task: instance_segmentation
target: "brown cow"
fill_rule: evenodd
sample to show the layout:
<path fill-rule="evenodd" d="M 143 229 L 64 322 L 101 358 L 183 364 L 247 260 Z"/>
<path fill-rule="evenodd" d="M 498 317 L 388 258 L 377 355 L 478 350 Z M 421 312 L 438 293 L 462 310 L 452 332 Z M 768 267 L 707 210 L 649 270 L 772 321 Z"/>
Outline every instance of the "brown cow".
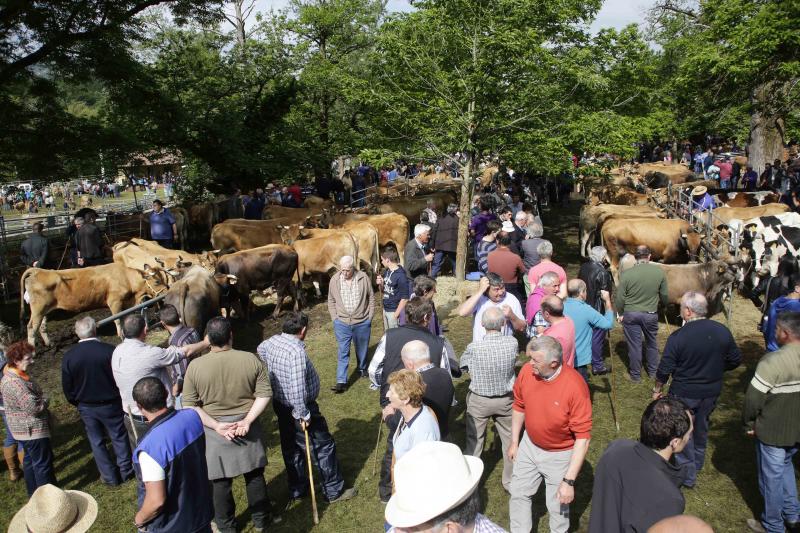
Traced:
<path fill-rule="evenodd" d="M 145 265 L 160 266 L 168 271 L 187 267 L 195 264 L 209 269 L 213 267 L 199 254 L 194 254 L 182 251 L 163 248 L 157 242 L 134 238 L 129 241 L 125 241 L 115 244 L 112 249 L 114 261 L 137 270 L 145 270 Z M 174 278 L 175 274 L 169 274 Z"/>
<path fill-rule="evenodd" d="M 322 219 L 323 224 L 333 227 L 341 227 L 346 224 L 353 221 L 368 222 L 375 228 L 378 233 L 379 243 L 381 247 L 389 246 L 393 245 L 397 250 L 400 257 L 401 264 L 404 264 L 404 250 L 406 245 L 410 238 L 410 227 L 408 219 L 404 215 L 395 214 L 373 215 L 351 214 L 336 214 L 324 213 Z"/>
<path fill-rule="evenodd" d="M 446 209 L 447 205 L 456 201 L 455 193 L 448 191 L 428 195 L 393 199 L 389 203 L 378 205 L 378 211 L 382 214 L 395 213 L 404 215 L 412 227 L 419 223 L 421 212 L 426 208 L 428 200 L 432 199 L 435 203 L 435 210 L 439 213 L 443 213 Z"/>
<path fill-rule="evenodd" d="M 190 267 L 183 272 L 181 277 L 171 285 L 164 303 L 174 305 L 182 319 L 184 324 L 195 329 L 202 335 L 206 324 L 209 319 L 220 314 L 221 294 L 221 287 L 215 280 L 214 274 L 201 266 L 197 265 Z"/>
<path fill-rule="evenodd" d="M 292 207 L 275 206 L 267 205 L 262 213 L 262 220 L 268 220 L 283 219 L 299 223 L 305 220 L 307 217 L 321 214 L 325 207 L 292 208 Z"/>
<path fill-rule="evenodd" d="M 643 206 L 648 204 L 648 195 L 637 192 L 625 186 L 611 185 L 606 185 L 593 188 L 587 192 L 587 203 L 590 205 L 598 205 L 602 203 L 622 205 L 638 205 Z"/>
<path fill-rule="evenodd" d="M 780 202 L 780 194 L 769 191 L 747 192 L 736 191 L 734 192 L 722 192 L 712 197 L 718 206 L 733 207 L 753 207 Z"/>
<path fill-rule="evenodd" d="M 238 251 L 250 249 L 272 244 L 282 244 L 280 233 L 280 226 L 302 226 L 305 222 L 284 218 L 261 220 L 230 219 L 215 226 L 212 231 L 211 240 L 213 248 L 224 251 Z"/>
<path fill-rule="evenodd" d="M 612 266 L 612 271 L 616 271 L 619 260 L 625 253 L 633 253 L 638 245 L 647 245 L 651 251 L 653 260 L 668 263 L 685 263 L 690 259 L 695 259 L 702 240 L 702 235 L 695 232 L 687 221 L 679 219 L 617 219 L 607 221 L 603 226 L 601 233 L 604 245 L 607 249 Z"/>
<path fill-rule="evenodd" d="M 588 258 L 589 250 L 595 243 L 604 223 L 608 220 L 620 218 L 663 218 L 666 216 L 662 212 L 647 206 L 630 206 L 611 204 L 600 204 L 596 206 L 585 206 L 581 209 L 579 230 L 580 236 L 581 255 Z"/>
<path fill-rule="evenodd" d="M 306 228 L 302 226 L 282 227 L 281 235 L 283 243 L 291 245 L 295 240 L 328 236 L 331 232 L 348 231 L 355 240 L 358 247 L 356 270 L 363 269 L 371 276 L 377 272 L 379 261 L 379 240 L 377 230 L 367 222 L 348 222 L 339 229 L 324 229 Z"/>
<path fill-rule="evenodd" d="M 303 203 L 303 207 L 308 208 L 324 208 L 331 209 L 335 207 L 335 203 L 330 199 L 325 199 L 321 197 L 317 196 L 310 196 L 305 199 Z"/>
<path fill-rule="evenodd" d="M 721 224 L 726 224 L 734 219 L 745 220 L 771 215 L 778 215 L 784 213 L 789 212 L 790 208 L 785 204 L 781 203 L 772 203 L 754 207 L 723 207 L 713 210 L 714 222 L 714 226 Z M 708 212 L 697 215 L 700 220 L 706 221 L 708 217 Z"/>
<path fill-rule="evenodd" d="M 46 330 L 46 315 L 56 309 L 75 313 L 107 307 L 115 314 L 139 302 L 147 296 L 154 296 L 167 289 L 158 280 L 153 271 L 143 272 L 129 268 L 119 262 L 103 265 L 76 269 L 52 270 L 29 268 L 23 274 L 20 281 L 21 299 L 20 318 L 24 316 L 25 302 L 29 302 L 31 313 L 27 328 L 28 342 L 34 344 L 37 330 L 46 345 L 51 345 Z M 117 324 L 118 334 L 121 327 Z"/>
<path fill-rule="evenodd" d="M 213 228 L 218 219 L 218 210 L 217 205 L 213 202 L 204 202 L 206 203 L 191 205 L 188 209 L 188 217 L 191 229 L 198 233 L 203 231 L 206 235 L 210 235 Z"/>
<path fill-rule="evenodd" d="M 175 219 L 175 223 L 177 231 L 177 235 L 175 235 L 175 244 L 180 243 L 177 248 L 186 249 L 188 242 L 189 220 L 189 215 L 186 209 L 179 207 L 171 207 L 169 209 Z"/>
<path fill-rule="evenodd" d="M 238 302 L 241 307 L 242 314 L 245 318 L 249 317 L 251 304 L 250 293 L 254 290 L 262 290 L 275 287 L 277 294 L 277 302 L 272 318 L 277 317 L 287 293 L 294 299 L 294 309 L 298 310 L 300 305 L 297 287 L 292 280 L 297 273 L 299 279 L 299 253 L 286 245 L 274 244 L 228 254 L 220 257 L 216 268 L 215 279 L 220 285 L 228 302 L 226 307 L 230 308 L 230 302 Z"/>
<path fill-rule="evenodd" d="M 347 230 L 315 230 L 327 232 L 322 236 L 317 236 L 310 238 L 291 241 L 291 246 L 297 253 L 299 258 L 298 271 L 298 277 L 302 281 L 306 275 L 312 275 L 316 278 L 313 282 L 317 297 L 321 296 L 320 285 L 320 278 L 333 270 L 338 269 L 341 257 L 348 256 L 358 258 L 358 245 L 355 239 Z"/>

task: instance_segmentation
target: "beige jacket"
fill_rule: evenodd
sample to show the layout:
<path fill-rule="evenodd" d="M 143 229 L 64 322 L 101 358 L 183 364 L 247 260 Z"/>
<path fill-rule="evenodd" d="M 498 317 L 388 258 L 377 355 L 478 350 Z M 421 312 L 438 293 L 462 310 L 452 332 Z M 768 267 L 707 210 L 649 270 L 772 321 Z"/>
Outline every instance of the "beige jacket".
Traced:
<path fill-rule="evenodd" d="M 338 320 L 349 325 L 357 324 L 372 319 L 374 311 L 374 296 L 371 282 L 368 276 L 362 271 L 356 271 L 354 274 L 354 280 L 359 285 L 361 297 L 360 301 L 353 311 L 349 314 L 344 308 L 340 291 L 341 283 L 341 272 L 338 272 L 331 278 L 328 290 L 328 308 L 332 320 Z"/>

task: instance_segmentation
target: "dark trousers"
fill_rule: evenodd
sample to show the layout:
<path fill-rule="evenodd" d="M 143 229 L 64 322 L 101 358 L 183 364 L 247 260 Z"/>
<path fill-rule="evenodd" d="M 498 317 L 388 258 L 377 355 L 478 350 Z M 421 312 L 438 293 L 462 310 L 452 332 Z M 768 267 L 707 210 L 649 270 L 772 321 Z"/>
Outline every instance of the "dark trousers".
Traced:
<path fill-rule="evenodd" d="M 78 410 L 85 427 L 87 435 L 101 479 L 106 483 L 116 485 L 133 474 L 133 470 L 131 458 L 132 454 L 127 432 L 124 423 L 124 414 L 120 404 L 113 404 L 98 405 L 80 404 Z M 112 459 L 105 442 L 106 434 L 110 441 L 116 457 L 116 462 Z"/>
<path fill-rule="evenodd" d="M 608 330 L 599 328 L 593 328 L 591 345 L 592 349 L 592 358 L 591 363 L 593 372 L 597 372 L 605 370 L 604 355 L 604 349 L 608 332 Z"/>
<path fill-rule="evenodd" d="M 523 311 L 526 307 L 526 297 L 524 287 L 522 283 L 506 283 L 505 286 L 507 292 L 515 296 L 519 302 Z"/>
<path fill-rule="evenodd" d="M 29 498 L 38 487 L 48 484 L 58 485 L 54 471 L 54 456 L 51 444 L 50 438 L 41 438 L 37 439 L 24 441 L 19 441 L 22 445 L 25 453 L 22 466 L 28 494 Z"/>
<path fill-rule="evenodd" d="M 709 419 L 716 406 L 717 397 L 698 399 L 675 396 L 674 397 L 683 401 L 690 409 L 694 417 L 694 429 L 688 442 L 683 451 L 675 455 L 675 463 L 684 468 L 685 475 L 684 486 L 695 486 L 697 474 L 701 471 L 704 464 L 705 454 L 707 444 L 709 427 Z"/>
<path fill-rule="evenodd" d="M 174 247 L 174 240 L 172 239 L 154 239 L 156 243 L 157 243 L 164 248 L 171 249 L 175 248 Z"/>
<path fill-rule="evenodd" d="M 641 379 L 642 363 L 642 338 L 644 336 L 646 365 L 646 371 L 651 376 L 655 375 L 659 361 L 658 349 L 656 340 L 658 331 L 658 319 L 656 313 L 636 312 L 624 312 L 623 328 L 628 347 L 629 369 L 631 377 L 635 380 Z"/>
<path fill-rule="evenodd" d="M 431 268 L 431 277 L 436 278 L 441 271 L 446 257 L 449 261 L 450 265 L 452 269 L 452 273 L 455 274 L 456 266 L 456 253 L 454 252 L 440 251 L 438 250 L 434 252 L 434 256 Z"/>
<path fill-rule="evenodd" d="M 387 427 L 387 446 L 385 454 L 382 461 L 380 474 L 379 489 L 379 494 L 382 501 L 388 501 L 392 494 L 392 468 L 393 446 L 393 437 L 402 416 L 399 412 L 395 412 L 395 414 L 387 418 L 385 422 Z"/>
<path fill-rule="evenodd" d="M 127 431 L 130 448 L 133 451 L 137 446 L 139 441 L 149 427 L 143 418 L 136 415 L 129 416 L 128 414 L 124 414 L 124 424 Z"/>
<path fill-rule="evenodd" d="M 583 378 L 588 385 L 589 382 L 589 365 L 584 365 L 575 368 Z"/>
<path fill-rule="evenodd" d="M 274 401 L 273 407 L 278 419 L 278 423 L 282 454 L 287 474 L 290 494 L 290 498 L 299 498 L 307 495 L 309 483 L 304 431 L 293 416 L 291 407 Z M 321 483 L 325 497 L 330 501 L 340 496 L 344 489 L 344 480 L 336 453 L 336 446 L 325 419 L 321 414 L 317 402 L 313 401 L 306 404 L 311 414 L 308 429 L 312 462 L 315 463 L 321 475 Z"/>
<path fill-rule="evenodd" d="M 244 474 L 246 495 L 254 527 L 266 530 L 269 523 L 269 506 L 266 483 L 263 476 L 264 468 L 259 468 Z M 232 492 L 232 484 L 233 478 L 222 478 L 212 480 L 215 521 L 220 533 L 236 533 L 235 504 Z"/>

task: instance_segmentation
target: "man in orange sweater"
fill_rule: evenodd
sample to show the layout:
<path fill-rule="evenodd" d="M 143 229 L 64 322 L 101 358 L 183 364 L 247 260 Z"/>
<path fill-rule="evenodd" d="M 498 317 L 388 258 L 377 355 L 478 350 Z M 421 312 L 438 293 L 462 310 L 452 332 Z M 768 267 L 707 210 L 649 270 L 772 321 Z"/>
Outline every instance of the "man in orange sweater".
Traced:
<path fill-rule="evenodd" d="M 533 527 L 531 502 L 541 483 L 545 482 L 547 508 L 549 513 L 549 524 L 551 533 L 566 533 L 569 527 L 569 504 L 574 500 L 574 484 L 588 451 L 592 425 L 592 407 L 587 384 L 574 368 L 562 365 L 562 347 L 553 337 L 544 336 L 531 340 L 526 349 L 530 360 L 521 369 L 514 386 L 514 401 L 512 415 L 511 442 L 507 454 L 514 462 L 509 505 L 511 533 L 529 533 Z M 519 441 L 524 425 L 525 433 Z"/>

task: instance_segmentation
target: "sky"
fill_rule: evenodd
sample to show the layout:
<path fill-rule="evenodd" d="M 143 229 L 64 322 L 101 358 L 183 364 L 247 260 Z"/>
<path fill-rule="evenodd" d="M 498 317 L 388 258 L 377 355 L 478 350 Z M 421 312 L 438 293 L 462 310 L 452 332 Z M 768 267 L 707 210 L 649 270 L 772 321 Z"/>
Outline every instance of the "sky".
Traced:
<path fill-rule="evenodd" d="M 595 20 L 590 27 L 593 33 L 604 27 L 612 27 L 620 29 L 631 23 L 643 24 L 645 17 L 645 11 L 654 4 L 654 0 L 605 0 L 604 4 Z M 287 0 L 257 0 L 257 11 L 267 11 L 271 8 L 282 9 L 288 4 Z M 389 11 L 406 11 L 410 9 L 409 0 L 388 0 L 387 7 Z"/>

